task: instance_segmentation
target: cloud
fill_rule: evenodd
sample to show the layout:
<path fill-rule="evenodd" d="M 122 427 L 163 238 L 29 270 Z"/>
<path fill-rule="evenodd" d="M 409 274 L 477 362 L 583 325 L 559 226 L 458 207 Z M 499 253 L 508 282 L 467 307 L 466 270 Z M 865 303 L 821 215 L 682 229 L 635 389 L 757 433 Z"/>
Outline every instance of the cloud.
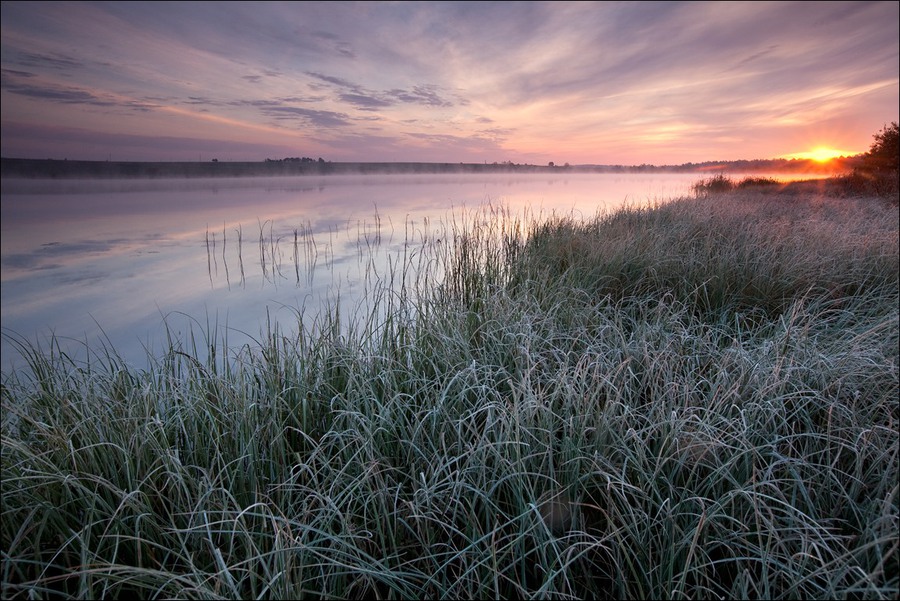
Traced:
<path fill-rule="evenodd" d="M 360 89 L 359 86 L 339 77 L 325 75 L 320 73 L 307 71 L 306 74 L 316 79 L 330 83 L 342 88 L 347 88 L 352 90 L 356 90 Z"/>
<path fill-rule="evenodd" d="M 392 106 L 397 103 L 374 96 L 362 94 L 346 93 L 339 95 L 339 99 L 343 102 L 350 104 L 362 110 L 373 110 Z"/>
<path fill-rule="evenodd" d="M 150 102 L 114 96 L 109 94 L 97 94 L 77 86 L 67 86 L 44 82 L 34 74 L 26 72 L 4 69 L 0 78 L 0 89 L 9 93 L 35 99 L 43 100 L 55 103 L 88 105 L 98 107 L 119 107 L 144 112 L 151 110 L 155 105 Z"/>
<path fill-rule="evenodd" d="M 68 55 L 58 53 L 48 54 L 20 52 L 14 61 L 21 65 L 37 67 L 48 67 L 56 70 L 69 71 L 84 67 L 84 62 Z"/>
<path fill-rule="evenodd" d="M 180 102 L 184 104 L 193 105 L 216 105 L 223 104 L 219 102 L 207 97 L 200 97 L 190 96 Z"/>
<path fill-rule="evenodd" d="M 325 99 L 325 96 L 311 96 L 305 97 L 295 96 L 270 99 L 254 99 L 250 100 L 244 99 L 230 101 L 224 104 L 237 107 L 247 107 L 264 108 L 290 106 L 294 104 L 315 104 Z"/>
<path fill-rule="evenodd" d="M 506 128 L 494 127 L 496 128 L 491 128 L 479 130 L 479 134 L 492 139 L 499 140 L 503 140 L 511 137 L 515 132 L 515 128 Z"/>
<path fill-rule="evenodd" d="M 98 96 L 92 93 L 76 87 L 66 87 L 55 85 L 30 85 L 23 83 L 4 81 L 1 89 L 10 93 L 45 100 L 70 104 L 85 104 L 104 107 L 117 106 L 119 103 Z"/>
<path fill-rule="evenodd" d="M 36 74 L 31 72 L 21 71 L 3 68 L 5 69 L 0 70 L 3 77 L 9 76 L 10 77 L 27 78 L 36 77 Z"/>
<path fill-rule="evenodd" d="M 336 98 L 361 110 L 373 110 L 396 106 L 400 104 L 417 105 L 428 107 L 450 107 L 455 106 L 453 102 L 443 97 L 439 86 L 431 84 L 415 85 L 408 89 L 400 88 L 376 91 L 367 89 L 363 86 L 340 77 L 328 75 L 316 72 L 306 72 L 309 76 L 337 87 L 339 91 Z M 349 90 L 344 92 L 339 90 Z"/>
<path fill-rule="evenodd" d="M 0 139 L 0 152 L 4 157 L 23 158 L 77 158 L 87 160 L 107 160 L 126 161 L 137 160 L 160 161 L 196 161 L 199 154 L 205 157 L 218 157 L 222 159 L 260 161 L 267 157 L 296 156 L 296 139 L 292 145 L 276 140 L 269 142 L 235 141 L 222 139 L 164 135 L 147 135 L 103 132 L 79 128 L 21 124 L 3 121 L 2 125 L 3 135 Z"/>
<path fill-rule="evenodd" d="M 345 114 L 332 111 L 309 109 L 285 106 L 270 106 L 260 109 L 265 114 L 280 121 L 298 121 L 305 125 L 310 125 L 316 127 L 327 128 L 348 126 L 350 122 L 347 115 Z"/>
<path fill-rule="evenodd" d="M 394 89 L 386 93 L 402 102 L 410 104 L 417 104 L 434 107 L 452 107 L 453 103 L 441 97 L 438 92 L 437 86 L 429 85 L 423 85 L 419 86 L 415 86 L 410 90 Z"/>

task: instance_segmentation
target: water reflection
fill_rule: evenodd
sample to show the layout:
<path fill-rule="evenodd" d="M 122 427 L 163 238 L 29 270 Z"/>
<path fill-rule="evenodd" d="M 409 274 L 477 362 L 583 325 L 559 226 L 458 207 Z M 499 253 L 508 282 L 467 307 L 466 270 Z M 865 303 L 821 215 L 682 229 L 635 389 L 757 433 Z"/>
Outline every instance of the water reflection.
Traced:
<path fill-rule="evenodd" d="M 86 181 L 59 182 L 3 180 L 0 213 L 0 295 L 4 333 L 13 332 L 31 341 L 45 341 L 51 335 L 75 340 L 73 354 L 104 339 L 132 363 L 146 364 L 146 349 L 156 353 L 166 345 L 164 322 L 174 335 L 187 336 L 196 323 L 227 328 L 234 343 L 257 338 L 270 318 L 289 329 L 299 313 L 314 314 L 323 303 L 364 301 L 376 280 L 400 266 L 405 273 L 415 267 L 423 249 L 446 242 L 449 225 L 481 207 L 496 204 L 533 219 L 560 213 L 588 216 L 629 203 L 657 202 L 688 193 L 696 174 L 577 174 L 564 176 L 495 174 L 474 176 L 438 175 L 351 176 L 198 180 Z M 21 364 L 7 338 L 2 341 L 2 370 Z"/>

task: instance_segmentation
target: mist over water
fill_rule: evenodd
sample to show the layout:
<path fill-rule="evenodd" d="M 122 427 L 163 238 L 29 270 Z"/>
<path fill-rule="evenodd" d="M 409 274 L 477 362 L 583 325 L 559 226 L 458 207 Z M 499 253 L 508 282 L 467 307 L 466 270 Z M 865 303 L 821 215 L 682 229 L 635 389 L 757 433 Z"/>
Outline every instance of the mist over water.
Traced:
<path fill-rule="evenodd" d="M 167 349 L 166 328 L 189 347 L 189 332 L 214 329 L 232 345 L 252 344 L 273 321 L 285 332 L 296 331 L 299 314 L 312 319 L 324 304 L 340 301 L 342 307 L 364 303 L 368 277 L 385 275 L 400 256 L 430 244 L 445 244 L 450 224 L 487 207 L 503 207 L 509 214 L 537 221 L 555 213 L 589 218 L 628 204 L 650 204 L 689 194 L 698 174 L 389 175 L 215 179 L 82 181 L 3 180 L 0 214 L 0 264 L 2 268 L 2 370 L 22 366 L 9 335 L 46 348 L 52 335 L 70 352 L 83 358 L 85 346 L 101 352 L 105 343 L 138 368 L 147 365 L 147 350 L 156 355 Z"/>

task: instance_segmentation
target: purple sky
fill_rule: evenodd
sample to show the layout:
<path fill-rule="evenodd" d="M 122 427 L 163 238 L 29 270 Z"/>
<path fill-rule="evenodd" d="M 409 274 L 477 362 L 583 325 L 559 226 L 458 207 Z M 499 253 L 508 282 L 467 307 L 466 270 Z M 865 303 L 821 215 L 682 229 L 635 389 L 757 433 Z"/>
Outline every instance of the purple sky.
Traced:
<path fill-rule="evenodd" d="M 657 164 L 783 157 L 825 146 L 850 155 L 868 150 L 874 133 L 897 118 L 900 99 L 899 2 L 362 2 L 220 2 L 2 2 L 2 78 L 0 112 L 3 157 L 155 161 L 261 161 L 267 157 L 306 156 L 336 161 L 384 161 Z"/>

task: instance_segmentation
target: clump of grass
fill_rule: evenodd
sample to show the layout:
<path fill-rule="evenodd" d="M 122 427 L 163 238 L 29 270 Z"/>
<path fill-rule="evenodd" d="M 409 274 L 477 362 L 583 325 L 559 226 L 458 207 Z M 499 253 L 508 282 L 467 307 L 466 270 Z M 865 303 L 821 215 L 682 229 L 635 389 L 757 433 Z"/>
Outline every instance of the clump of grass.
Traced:
<path fill-rule="evenodd" d="M 771 177 L 757 176 L 746 176 L 737 183 L 735 187 L 739 189 L 770 186 L 778 186 L 783 185 L 779 181 Z"/>
<path fill-rule="evenodd" d="M 735 190 L 773 186 L 782 186 L 781 182 L 771 177 L 757 176 L 746 176 L 740 180 L 736 181 L 730 177 L 723 174 L 717 174 L 710 177 L 700 179 L 692 185 L 692 190 L 694 194 L 700 196 L 728 192 Z"/>
<path fill-rule="evenodd" d="M 717 174 L 707 178 L 703 178 L 699 180 L 692 185 L 693 192 L 698 195 L 709 194 L 714 194 L 726 192 L 733 190 L 735 186 L 734 181 L 729 177 L 723 174 Z"/>
<path fill-rule="evenodd" d="M 336 305 L 315 316 L 300 315 L 296 335 L 271 323 L 256 344 L 232 349 L 214 326 L 187 340 L 176 340 L 143 371 L 128 367 L 108 348 L 83 365 L 52 346 L 47 353 L 19 341 L 30 368 L 2 376 L 2 597 L 302 598 L 539 597 L 643 598 L 706 597 L 895 598 L 900 590 L 898 571 L 898 285 L 897 208 L 819 198 L 780 204 L 746 192 L 740 201 L 700 198 L 620 211 L 582 222 L 568 217 L 526 222 L 497 209 L 451 226 L 448 243 L 398 258 L 396 272 L 371 283 L 367 310 L 358 314 Z M 424 277 L 406 272 L 426 266 Z"/>

